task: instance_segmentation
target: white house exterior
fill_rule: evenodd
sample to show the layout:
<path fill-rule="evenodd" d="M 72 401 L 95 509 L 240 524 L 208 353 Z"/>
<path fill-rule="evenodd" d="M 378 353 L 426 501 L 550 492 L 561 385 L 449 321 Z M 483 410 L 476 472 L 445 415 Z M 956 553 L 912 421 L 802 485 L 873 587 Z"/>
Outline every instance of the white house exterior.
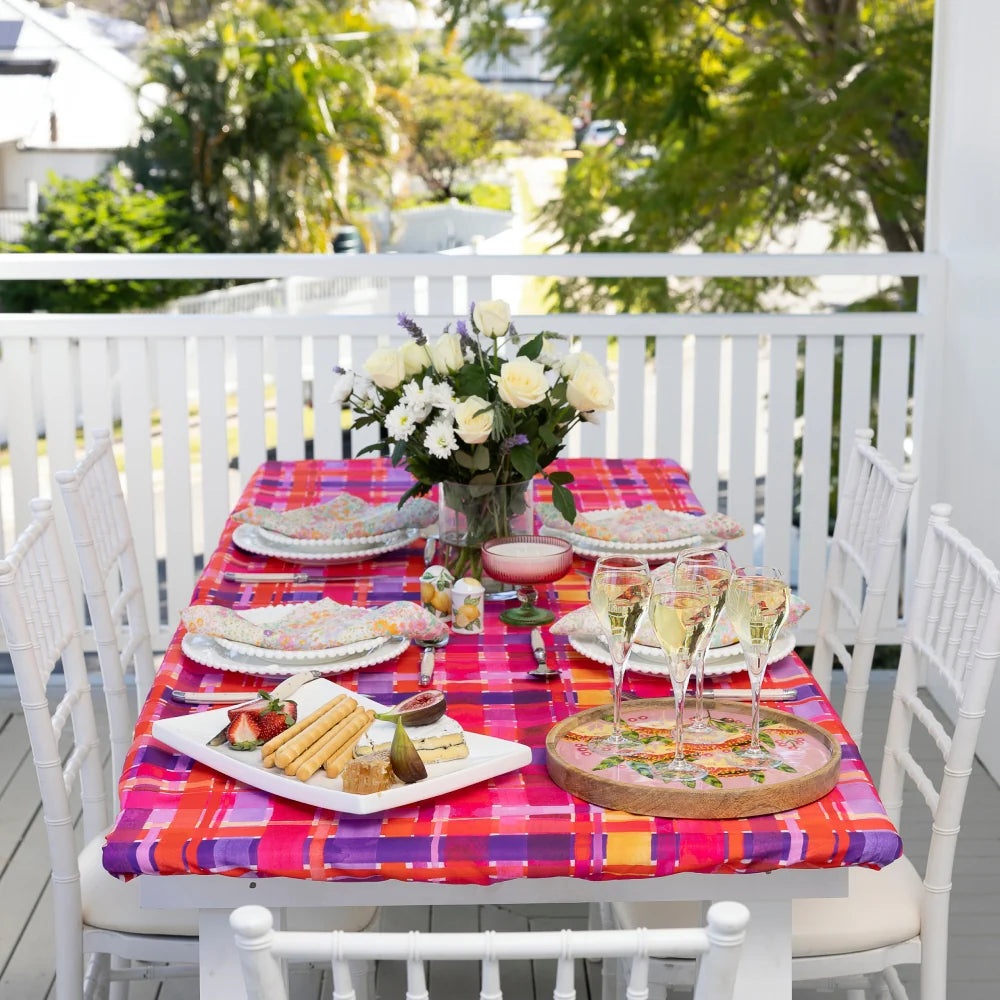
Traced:
<path fill-rule="evenodd" d="M 83 180 L 98 174 L 113 158 L 116 151 L 135 142 L 141 120 L 136 91 L 143 77 L 139 65 L 121 50 L 124 32 L 108 30 L 108 23 L 70 5 L 60 14 L 24 0 L 0 0 L 0 239 L 16 239 L 21 226 L 34 210 L 38 191 L 51 174 Z M 129 34 L 135 39 L 143 29 L 134 24 Z"/>

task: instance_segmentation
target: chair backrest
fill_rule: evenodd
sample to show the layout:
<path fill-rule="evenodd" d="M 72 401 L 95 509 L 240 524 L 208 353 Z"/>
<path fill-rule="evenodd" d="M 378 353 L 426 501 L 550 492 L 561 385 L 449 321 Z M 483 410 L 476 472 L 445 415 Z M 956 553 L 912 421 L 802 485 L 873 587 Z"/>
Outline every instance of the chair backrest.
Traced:
<path fill-rule="evenodd" d="M 909 777 L 921 793 L 933 817 L 928 860 L 923 879 L 921 996 L 946 996 L 947 926 L 952 869 L 965 797 L 981 725 L 1000 650 L 1000 573 L 992 562 L 949 524 L 950 505 L 933 505 L 921 554 L 902 647 L 884 754 L 879 791 L 891 819 L 899 826 L 905 779 Z M 956 697 L 959 712 L 951 737 L 919 696 L 919 689 L 933 673 L 942 679 Z M 938 788 L 910 751 L 913 722 L 923 725 L 940 751 L 945 765 Z"/>
<path fill-rule="evenodd" d="M 58 543 L 50 500 L 32 500 L 33 519 L 0 563 L 0 617 L 6 636 L 27 728 L 40 791 L 50 853 L 55 920 L 56 982 L 82 984 L 84 971 L 82 947 L 82 898 L 71 794 L 79 788 L 85 841 L 105 830 L 110 819 L 102 771 L 101 750 L 77 620 L 65 566 Z M 53 669 L 61 659 L 66 689 L 51 712 L 46 689 Z M 67 756 L 60 752 L 60 742 L 69 721 L 73 744 Z"/>
<path fill-rule="evenodd" d="M 871 666 L 888 589 L 897 569 L 899 544 L 916 478 L 911 472 L 898 472 L 871 444 L 873 433 L 869 428 L 856 431 L 844 484 L 838 491 L 837 514 L 818 619 L 812 672 L 825 693 L 830 694 L 833 659 L 835 655 L 846 672 L 846 689 L 841 719 L 855 742 L 860 744 Z M 841 638 L 840 621 L 847 618 L 852 632 L 852 652 Z"/>
<path fill-rule="evenodd" d="M 425 960 L 479 960 L 481 964 L 481 1000 L 501 1000 L 499 964 L 502 960 L 556 959 L 557 964 L 554 1000 L 566 1000 L 574 996 L 574 964 L 577 959 L 633 958 L 627 996 L 632 1000 L 648 998 L 648 956 L 666 953 L 684 958 L 700 958 L 694 1000 L 725 1000 L 732 997 L 749 915 L 743 904 L 722 901 L 709 908 L 706 927 L 686 928 L 584 931 L 452 933 L 375 933 L 274 931 L 271 911 L 259 906 L 243 906 L 232 913 L 230 920 L 239 953 L 249 1000 L 287 1000 L 280 960 L 304 962 L 325 959 L 332 962 L 333 996 L 340 1000 L 355 1000 L 348 962 L 355 960 L 402 961 L 407 965 L 406 1000 L 424 1000 L 428 997 L 424 967 Z"/>
<path fill-rule="evenodd" d="M 139 707 L 144 701 L 155 675 L 155 666 L 141 580 L 128 516 L 108 430 L 97 430 L 90 450 L 72 471 L 60 471 L 55 474 L 65 503 L 71 534 L 77 553 L 98 653 L 109 720 L 114 773 L 120 776 L 133 735 Z M 137 704 L 134 708 L 129 701 L 126 678 L 130 669 L 134 672 Z"/>

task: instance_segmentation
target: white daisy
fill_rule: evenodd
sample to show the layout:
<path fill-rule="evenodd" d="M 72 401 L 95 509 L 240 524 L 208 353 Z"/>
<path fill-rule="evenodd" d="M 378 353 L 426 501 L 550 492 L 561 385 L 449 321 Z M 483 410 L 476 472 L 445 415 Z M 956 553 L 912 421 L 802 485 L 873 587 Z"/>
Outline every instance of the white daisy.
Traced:
<path fill-rule="evenodd" d="M 403 391 L 403 400 L 409 408 L 415 421 L 421 421 L 428 416 L 432 408 L 432 402 L 430 394 L 434 384 L 429 377 L 424 377 L 422 384 L 415 379 L 405 384 Z"/>
<path fill-rule="evenodd" d="M 425 435 L 424 444 L 432 456 L 442 459 L 447 459 L 458 447 L 453 424 L 450 418 L 439 418 L 430 424 Z"/>
<path fill-rule="evenodd" d="M 443 411 L 446 414 L 450 414 L 454 411 L 457 401 L 452 388 L 447 382 L 440 382 L 432 385 L 429 389 L 427 395 L 430 402 L 433 407 Z"/>
<path fill-rule="evenodd" d="M 407 441 L 420 421 L 415 418 L 411 408 L 402 400 L 387 414 L 385 424 L 388 435 L 394 440 L 401 441 Z"/>
<path fill-rule="evenodd" d="M 336 404 L 343 404 L 351 395 L 354 390 L 355 382 L 355 373 L 348 370 L 337 375 L 330 398 L 330 402 Z"/>

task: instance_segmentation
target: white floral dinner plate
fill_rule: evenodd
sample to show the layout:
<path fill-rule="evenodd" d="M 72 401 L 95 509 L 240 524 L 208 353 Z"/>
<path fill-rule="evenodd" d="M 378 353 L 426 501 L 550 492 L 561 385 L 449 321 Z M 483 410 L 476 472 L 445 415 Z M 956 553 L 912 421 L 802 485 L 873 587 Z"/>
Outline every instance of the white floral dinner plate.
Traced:
<path fill-rule="evenodd" d="M 314 669 L 320 669 L 327 674 L 343 673 L 384 663 L 401 655 L 410 645 L 409 639 L 390 639 L 367 651 L 344 656 L 327 662 L 313 660 L 294 663 L 245 656 L 225 650 L 213 637 L 189 632 L 182 637 L 182 651 L 189 659 L 208 667 L 260 676 L 286 676 Z"/>
<path fill-rule="evenodd" d="M 419 536 L 420 528 L 402 529 L 394 539 L 379 545 L 353 548 L 334 545 L 310 549 L 288 544 L 288 539 L 280 543 L 264 538 L 257 526 L 243 523 L 237 526 L 232 536 L 233 543 L 239 548 L 252 554 L 275 557 L 298 563 L 359 562 L 374 556 L 395 550 L 406 546 Z"/>
<path fill-rule="evenodd" d="M 569 641 L 573 648 L 589 659 L 609 666 L 613 663 L 608 649 L 597 636 L 570 635 Z M 668 677 L 668 669 L 664 658 L 656 659 L 643 655 L 634 645 L 628 664 L 628 670 L 637 673 L 664 677 Z M 706 659 L 705 668 L 705 676 L 715 676 L 735 673 L 745 670 L 745 661 L 742 652 L 738 652 L 725 658 L 713 660 Z M 795 633 L 789 633 L 780 637 L 774 645 L 768 663 L 774 663 L 790 654 L 795 648 Z"/>
<path fill-rule="evenodd" d="M 253 525 L 262 540 L 269 543 L 292 548 L 310 550 L 321 549 L 346 550 L 367 549 L 391 543 L 406 535 L 410 529 L 404 528 L 369 536 L 339 539 L 329 538 L 297 538 L 285 535 L 261 525 Z"/>
<path fill-rule="evenodd" d="M 697 534 L 659 542 L 629 542 L 596 538 L 569 530 L 547 527 L 542 531 L 561 537 L 575 545 L 580 543 L 587 548 L 609 554 L 621 553 L 638 554 L 661 552 L 670 552 L 700 544 L 701 535 Z M 627 508 L 607 508 L 583 512 L 589 520 L 599 523 L 620 513 Z M 680 518 L 694 520 L 696 515 L 678 511 L 676 515 Z"/>

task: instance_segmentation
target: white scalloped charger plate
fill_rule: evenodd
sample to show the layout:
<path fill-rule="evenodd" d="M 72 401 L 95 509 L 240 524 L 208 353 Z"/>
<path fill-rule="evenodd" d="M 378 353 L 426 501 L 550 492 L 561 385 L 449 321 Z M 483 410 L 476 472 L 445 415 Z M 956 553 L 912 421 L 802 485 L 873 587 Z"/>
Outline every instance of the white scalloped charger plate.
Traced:
<path fill-rule="evenodd" d="M 584 656 L 597 662 L 610 666 L 612 662 L 610 654 L 606 647 L 597 637 L 572 635 L 568 637 L 571 645 Z M 633 672 L 664 677 L 668 676 L 667 666 L 664 660 L 655 660 L 644 656 L 633 648 L 629 661 L 628 670 Z M 745 661 L 741 651 L 727 658 L 711 661 L 706 659 L 705 676 L 714 676 L 735 673 L 745 670 Z M 774 663 L 790 654 L 795 648 L 795 633 L 789 633 L 780 637 L 773 647 L 768 663 Z"/>
<path fill-rule="evenodd" d="M 340 646 L 317 649 L 269 649 L 215 635 L 214 641 L 226 650 L 239 656 L 272 662 L 303 663 L 329 662 L 346 656 L 369 652 L 386 642 L 388 637 L 373 637 Z M 264 626 L 279 625 L 290 612 L 303 604 L 290 603 L 240 609 L 235 612 L 253 624 Z"/>
<path fill-rule="evenodd" d="M 322 768 L 305 783 L 285 774 L 281 768 L 263 768 L 259 751 L 234 751 L 228 745 L 208 746 L 207 742 L 226 723 L 228 708 L 192 711 L 174 718 L 155 720 L 152 735 L 165 744 L 222 773 L 273 794 L 323 808 L 357 814 L 368 814 L 437 797 L 522 768 L 531 763 L 531 748 L 518 743 L 468 731 L 464 735 L 470 753 L 466 758 L 427 765 L 427 778 L 410 784 L 396 784 L 384 791 L 367 795 L 344 792 L 341 778 L 328 778 Z M 363 707 L 383 711 L 386 707 L 321 677 L 304 685 L 294 695 L 302 718 L 340 693 L 348 694 Z"/>
<path fill-rule="evenodd" d="M 392 542 L 405 535 L 409 529 L 404 528 L 360 538 L 328 539 L 297 538 L 284 535 L 260 525 L 253 525 L 262 540 L 275 545 L 309 550 L 316 549 L 329 549 L 342 550 L 364 548 L 371 548 Z"/>
<path fill-rule="evenodd" d="M 205 666 L 252 675 L 267 676 L 286 676 L 318 668 L 328 674 L 343 673 L 384 663 L 401 655 L 411 645 L 408 639 L 387 641 L 369 652 L 354 654 L 327 662 L 313 661 L 306 663 L 282 663 L 231 656 L 211 638 L 200 634 L 186 633 L 182 639 L 182 652 L 189 658 Z"/>
<path fill-rule="evenodd" d="M 557 535 L 574 544 L 581 543 L 592 550 L 608 552 L 608 554 L 625 553 L 668 552 L 678 549 L 690 547 L 699 544 L 701 536 L 697 534 L 659 542 L 630 542 L 601 539 L 558 528 L 546 527 L 545 532 Z M 599 523 L 629 508 L 605 508 L 585 512 L 586 518 Z M 675 514 L 681 518 L 694 520 L 695 516 L 678 510 Z"/>
<path fill-rule="evenodd" d="M 353 548 L 333 547 L 307 550 L 282 543 L 271 542 L 262 536 L 255 525 L 241 524 L 233 531 L 232 540 L 237 547 L 253 554 L 275 557 L 298 563 L 315 562 L 323 563 L 332 562 L 357 562 L 404 547 L 418 537 L 420 529 L 407 529 L 400 533 L 399 537 L 388 543 L 368 548 Z"/>

